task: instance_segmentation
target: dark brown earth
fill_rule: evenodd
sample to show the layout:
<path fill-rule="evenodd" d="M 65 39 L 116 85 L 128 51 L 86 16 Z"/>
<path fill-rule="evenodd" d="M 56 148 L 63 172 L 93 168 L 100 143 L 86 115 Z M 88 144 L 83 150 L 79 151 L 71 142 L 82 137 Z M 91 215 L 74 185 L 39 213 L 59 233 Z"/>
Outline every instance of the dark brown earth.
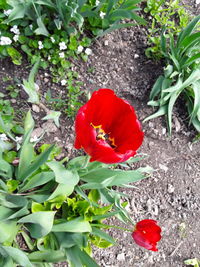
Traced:
<path fill-rule="evenodd" d="M 100 266 L 111 267 L 183 267 L 186 259 L 195 257 L 200 258 L 200 195 L 199 191 L 200 183 L 200 142 L 192 143 L 195 133 L 194 129 L 188 127 L 181 102 L 175 108 L 173 120 L 173 137 L 168 136 L 164 118 L 159 118 L 142 124 L 145 134 L 145 140 L 139 152 L 148 154 L 148 158 L 143 161 L 142 166 L 151 165 L 155 170 L 151 177 L 135 184 L 137 189 L 122 189 L 129 197 L 128 209 L 135 222 L 148 218 L 157 220 L 163 231 L 158 252 L 150 252 L 135 245 L 129 233 L 112 230 L 110 234 L 117 239 L 119 245 L 104 250 L 94 249 L 94 257 Z M 96 41 L 92 48 L 93 53 L 87 63 L 81 62 L 73 67 L 80 73 L 79 80 L 83 81 L 82 91 L 92 91 L 99 88 L 111 88 L 121 97 L 127 100 L 134 106 L 140 121 L 153 112 L 152 108 L 147 106 L 148 97 L 151 88 L 156 79 L 162 72 L 163 67 L 162 62 L 154 62 L 146 58 L 144 53 L 146 46 L 146 30 L 138 27 L 116 31 Z M 44 138 L 44 142 L 56 142 L 63 147 L 63 152 L 70 157 L 81 152 L 75 152 L 73 148 L 74 133 L 73 120 L 67 119 L 66 115 L 62 115 L 59 130 L 50 122 L 45 122 L 40 120 L 45 114 L 41 108 L 32 112 L 37 123 L 36 128 L 39 133 L 44 129 L 48 132 Z M 7 59 L 0 62 L 0 77 L 10 76 L 20 79 L 27 78 L 30 69 L 20 66 L 14 66 Z M 40 88 L 41 97 L 44 101 L 44 93 L 50 87 L 53 93 L 56 97 L 65 96 L 64 88 L 51 84 L 51 76 L 41 70 L 37 77 L 37 82 Z M 26 96 L 21 90 L 20 97 L 14 105 L 20 107 L 22 113 L 29 108 L 33 108 L 26 101 Z M 199 8 L 191 1 L 189 8 L 194 13 L 198 14 Z M 0 81 L 0 92 L 10 82 Z M 108 222 L 117 224 L 116 219 Z M 68 266 L 63 263 L 58 266 Z"/>

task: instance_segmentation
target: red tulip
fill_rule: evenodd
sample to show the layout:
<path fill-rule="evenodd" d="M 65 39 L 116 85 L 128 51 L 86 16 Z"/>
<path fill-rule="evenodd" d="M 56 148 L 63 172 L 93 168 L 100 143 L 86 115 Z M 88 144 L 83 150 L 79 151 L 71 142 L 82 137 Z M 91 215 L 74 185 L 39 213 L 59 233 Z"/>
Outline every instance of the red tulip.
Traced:
<path fill-rule="evenodd" d="M 135 114 L 133 107 L 127 102 L 115 95 L 114 91 L 107 89 L 100 89 L 93 93 L 89 101 L 83 106 L 79 110 L 76 117 L 75 126 L 76 135 L 75 146 L 78 149 L 83 148 L 91 157 L 90 161 L 97 161 L 105 163 L 116 163 L 125 161 L 136 154 L 136 151 L 142 143 L 143 139 L 143 133 L 141 129 L 140 124 Z"/>
<path fill-rule="evenodd" d="M 143 247 L 149 250 L 156 251 L 158 251 L 157 247 L 157 242 L 160 241 L 161 237 L 161 228 L 158 226 L 156 221 L 155 220 L 151 220 L 147 219 L 141 221 L 136 224 L 135 229 L 132 234 L 132 236 L 134 240 L 138 245 Z"/>

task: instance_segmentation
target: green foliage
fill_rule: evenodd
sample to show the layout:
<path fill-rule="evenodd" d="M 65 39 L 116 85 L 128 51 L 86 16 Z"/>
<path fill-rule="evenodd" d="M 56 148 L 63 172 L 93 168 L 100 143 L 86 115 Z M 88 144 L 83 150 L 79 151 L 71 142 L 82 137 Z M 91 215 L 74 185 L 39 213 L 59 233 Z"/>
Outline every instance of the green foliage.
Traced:
<path fill-rule="evenodd" d="M 184 264 L 189 265 L 196 267 L 199 267 L 200 261 L 196 258 L 192 259 L 189 259 L 184 261 Z"/>
<path fill-rule="evenodd" d="M 167 115 L 167 121 L 170 135 L 172 130 L 172 120 L 173 106 L 181 94 L 183 96 L 187 107 L 190 120 L 188 124 L 192 124 L 199 133 L 200 131 L 200 96 L 199 92 L 200 82 L 200 55 L 199 51 L 200 45 L 200 34 L 197 30 L 199 24 L 200 16 L 197 16 L 180 32 L 176 41 L 174 39 L 172 35 L 170 35 L 170 45 L 166 42 L 165 32 L 162 33 L 161 40 L 162 53 L 167 61 L 167 65 L 164 72 L 164 75 L 159 76 L 150 93 L 150 100 L 148 104 L 154 107 L 158 107 L 158 111 L 152 115 L 145 119 L 145 121 L 164 115 Z"/>
<path fill-rule="evenodd" d="M 87 156 L 78 157 L 71 160 L 66 164 L 62 161 L 56 161 L 55 157 L 62 151 L 53 145 L 44 144 L 36 149 L 30 141 L 31 135 L 35 124 L 30 112 L 27 112 L 24 124 L 24 133 L 20 150 L 16 151 L 15 141 L 16 137 L 9 131 L 1 120 L 2 128 L 9 136 L 8 144 L 13 144 L 5 150 L 0 149 L 0 265 L 12 267 L 17 265 L 24 266 L 54 266 L 51 264 L 66 260 L 71 267 L 85 267 L 98 266 L 91 256 L 92 252 L 91 248 L 92 244 L 101 248 L 106 248 L 115 244 L 115 240 L 102 229 L 119 228 L 102 222 L 108 217 L 115 216 L 125 223 L 132 226 L 133 222 L 125 209 L 126 203 L 120 199 L 127 196 L 114 190 L 112 186 L 126 186 L 130 183 L 145 178 L 152 169 L 148 167 L 126 172 L 114 168 L 115 165 L 108 165 L 97 162 L 89 163 Z M 26 246 L 26 251 L 22 250 L 17 240 L 21 234 Z M 129 231 L 133 230 L 123 229 Z"/>
<path fill-rule="evenodd" d="M 190 18 L 184 6 L 180 4 L 180 0 L 171 0 L 167 1 L 161 0 L 146 0 L 146 6 L 144 10 L 150 17 L 151 21 L 148 28 L 148 44 L 150 47 L 146 49 L 145 53 L 147 57 L 152 57 L 158 59 L 163 57 L 160 44 L 161 42 L 161 32 L 164 27 L 165 31 L 165 36 L 168 40 L 170 35 L 177 36 L 181 30 L 187 26 L 189 22 Z"/>

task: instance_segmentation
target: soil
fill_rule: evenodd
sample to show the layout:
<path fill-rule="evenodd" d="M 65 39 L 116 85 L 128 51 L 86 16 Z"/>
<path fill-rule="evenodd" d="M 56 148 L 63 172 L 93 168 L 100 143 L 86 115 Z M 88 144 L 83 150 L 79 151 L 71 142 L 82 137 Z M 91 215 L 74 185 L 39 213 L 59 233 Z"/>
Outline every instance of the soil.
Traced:
<path fill-rule="evenodd" d="M 160 118 L 144 123 L 143 128 L 145 135 L 144 143 L 138 152 L 147 154 L 148 158 L 142 161 L 142 166 L 151 165 L 155 170 L 152 176 L 135 184 L 138 188 L 121 190 L 129 196 L 128 210 L 135 222 L 148 218 L 157 220 L 162 229 L 162 239 L 159 245 L 159 252 L 148 251 L 134 244 L 131 234 L 117 230 L 113 230 L 109 233 L 117 239 L 118 245 L 104 250 L 94 249 L 94 257 L 100 266 L 111 267 L 118 267 L 122 266 L 131 267 L 183 267 L 185 259 L 194 258 L 200 258 L 200 196 L 199 192 L 200 182 L 200 143 L 191 143 L 195 134 L 194 129 L 188 127 L 187 121 L 184 115 L 184 110 L 181 103 L 174 110 L 172 138 L 168 136 L 164 118 Z M 79 62 L 73 68 L 79 72 L 79 80 L 83 81 L 82 90 L 91 92 L 99 88 L 110 88 L 116 91 L 117 95 L 129 101 L 134 107 L 140 120 L 141 121 L 153 112 L 152 108 L 147 106 L 148 96 L 155 81 L 163 70 L 163 63 L 150 60 L 145 56 L 146 40 L 146 29 L 139 26 L 116 31 L 96 41 L 92 47 L 93 53 L 87 62 Z M 62 115 L 60 123 L 62 127 L 58 128 L 50 122 L 40 121 L 45 114 L 41 108 L 36 109 L 26 102 L 27 97 L 20 88 L 20 97 L 14 105 L 19 107 L 23 112 L 31 108 L 36 122 L 36 136 L 44 130 L 48 131 L 43 140 L 47 142 L 55 142 L 63 148 L 63 155 L 66 154 L 70 157 L 79 153 L 73 149 L 74 133 L 73 120 L 67 119 L 66 115 Z M 16 77 L 20 80 L 28 77 L 29 70 L 25 61 L 22 66 L 15 66 L 7 59 L 0 62 L 1 67 L 0 78 L 7 76 Z M 56 97 L 65 97 L 64 88 L 52 83 L 50 74 L 44 71 L 40 71 L 36 81 L 39 86 L 42 100 L 44 100 L 44 93 L 50 87 Z M 190 1 L 190 7 L 191 12 L 198 14 L 199 8 L 194 1 Z M 8 82 L 4 82 L 0 79 L 0 91 L 4 91 Z M 108 222 L 116 225 L 118 222 L 113 219 Z M 67 266 L 64 262 L 54 266 Z"/>

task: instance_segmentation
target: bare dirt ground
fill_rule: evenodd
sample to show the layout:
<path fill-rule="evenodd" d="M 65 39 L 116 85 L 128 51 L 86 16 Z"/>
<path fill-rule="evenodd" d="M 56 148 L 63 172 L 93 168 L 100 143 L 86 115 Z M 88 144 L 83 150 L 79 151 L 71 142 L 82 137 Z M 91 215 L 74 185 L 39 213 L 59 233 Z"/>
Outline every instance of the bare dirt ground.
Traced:
<path fill-rule="evenodd" d="M 119 245 L 104 250 L 94 249 L 94 257 L 100 266 L 111 267 L 118 267 L 122 266 L 131 267 L 183 267 L 185 259 L 196 257 L 200 259 L 200 196 L 199 192 L 200 182 L 200 142 L 191 144 L 195 134 L 194 130 L 188 127 L 183 105 L 179 102 L 175 109 L 173 121 L 173 137 L 168 136 L 164 117 L 143 124 L 145 135 L 145 140 L 139 152 L 146 153 L 149 157 L 142 162 L 143 166 L 150 165 L 156 170 L 151 177 L 135 184 L 137 189 L 123 189 L 122 191 L 129 195 L 129 211 L 132 217 L 136 222 L 147 218 L 157 220 L 163 231 L 158 252 L 151 252 L 135 245 L 130 234 L 117 230 L 110 232 L 117 240 Z M 152 108 L 147 106 L 148 96 L 153 84 L 163 68 L 162 62 L 154 62 L 146 58 L 144 53 L 146 46 L 146 31 L 138 27 L 116 31 L 96 41 L 92 47 L 93 53 L 86 64 L 82 62 L 74 67 L 80 74 L 78 79 L 84 82 L 81 90 L 94 90 L 100 88 L 111 88 L 120 96 L 129 101 L 135 108 L 140 121 L 153 112 Z M 61 118 L 61 128 L 52 128 L 52 124 L 40 120 L 44 115 L 41 109 L 32 113 L 37 123 L 37 129 L 45 129 L 47 133 L 43 141 L 56 142 L 63 147 L 63 153 L 67 153 L 70 157 L 77 153 L 73 148 L 74 133 L 73 120 L 68 120 L 64 114 Z M 0 77 L 11 76 L 22 80 L 22 77 L 27 78 L 29 71 L 25 67 L 12 65 L 7 59 L 0 62 Z M 40 71 L 36 79 L 42 95 L 48 88 L 52 89 L 55 96 L 65 96 L 63 89 L 51 83 L 51 76 L 46 76 L 45 71 Z M 20 95 L 15 104 L 24 111 L 31 107 L 26 101 L 27 97 L 21 90 Z M 199 10 L 192 0 L 189 7 L 197 14 Z M 4 82 L 0 78 L 0 91 L 3 91 L 8 82 Z M 68 266 L 63 263 L 58 266 Z"/>

